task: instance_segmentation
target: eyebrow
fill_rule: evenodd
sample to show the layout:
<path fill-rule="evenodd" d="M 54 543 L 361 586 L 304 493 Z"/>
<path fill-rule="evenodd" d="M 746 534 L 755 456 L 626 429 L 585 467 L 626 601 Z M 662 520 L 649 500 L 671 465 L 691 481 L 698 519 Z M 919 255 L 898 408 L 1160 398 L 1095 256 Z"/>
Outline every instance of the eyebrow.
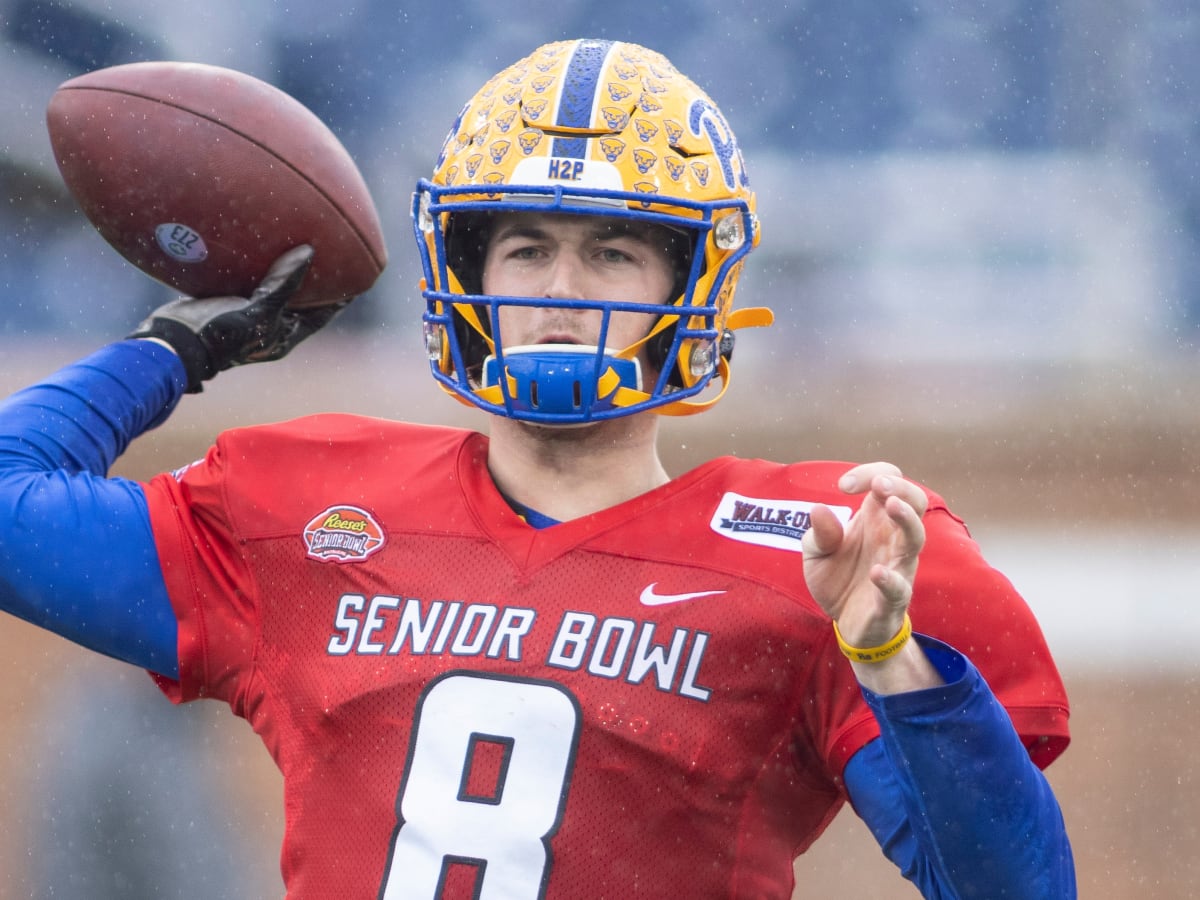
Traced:
<path fill-rule="evenodd" d="M 514 222 L 502 226 L 493 234 L 493 240 L 497 241 L 512 238 L 523 238 L 538 239 L 547 237 L 549 233 L 548 228 L 522 222 Z"/>
<path fill-rule="evenodd" d="M 641 228 L 636 227 L 636 223 L 620 220 L 593 224 L 587 234 L 588 239 L 601 240 L 616 238 L 629 238 L 645 244 L 653 244 L 651 233 Z M 492 239 L 497 241 L 511 238 L 544 239 L 550 236 L 553 228 L 547 223 L 532 223 L 517 221 L 500 226 Z"/>

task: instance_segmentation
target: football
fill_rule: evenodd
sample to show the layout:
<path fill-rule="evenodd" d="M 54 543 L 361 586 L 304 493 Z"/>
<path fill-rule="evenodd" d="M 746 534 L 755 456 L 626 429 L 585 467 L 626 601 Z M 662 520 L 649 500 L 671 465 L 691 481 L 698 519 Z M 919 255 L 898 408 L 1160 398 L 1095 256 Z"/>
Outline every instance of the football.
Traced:
<path fill-rule="evenodd" d="M 317 116 L 284 91 L 246 74 L 213 65 L 164 61 L 132 63 L 97 70 L 63 82 L 51 97 L 46 113 L 50 143 L 65 184 L 99 234 L 134 266 L 190 297 L 249 296 L 278 255 L 303 242 L 314 247 L 313 265 L 290 305 L 301 308 L 340 303 L 369 290 L 386 265 L 386 251 L 376 207 L 358 167 L 336 136 Z"/>

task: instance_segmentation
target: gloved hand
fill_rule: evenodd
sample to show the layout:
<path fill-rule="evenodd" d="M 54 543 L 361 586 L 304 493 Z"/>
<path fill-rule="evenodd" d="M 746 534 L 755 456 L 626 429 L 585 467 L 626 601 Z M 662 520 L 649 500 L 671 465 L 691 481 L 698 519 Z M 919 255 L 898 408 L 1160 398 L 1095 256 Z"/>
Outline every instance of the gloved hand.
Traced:
<path fill-rule="evenodd" d="M 303 309 L 290 309 L 286 304 L 302 282 L 312 261 L 313 251 L 308 245 L 301 245 L 286 252 L 276 260 L 250 297 L 181 298 L 161 306 L 142 322 L 129 337 L 160 339 L 173 348 L 183 362 L 188 378 L 188 393 L 202 391 L 202 382 L 233 366 L 280 359 L 303 340 L 327 324 L 349 301 L 334 305 Z"/>

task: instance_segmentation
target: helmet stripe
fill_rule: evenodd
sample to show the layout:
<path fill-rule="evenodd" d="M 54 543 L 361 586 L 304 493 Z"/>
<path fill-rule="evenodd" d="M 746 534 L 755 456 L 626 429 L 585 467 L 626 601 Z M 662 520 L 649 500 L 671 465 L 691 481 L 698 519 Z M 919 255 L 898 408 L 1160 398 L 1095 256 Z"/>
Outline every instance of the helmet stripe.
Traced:
<path fill-rule="evenodd" d="M 565 128 L 586 129 L 591 127 L 595 100 L 601 75 L 613 44 L 610 40 L 580 40 L 576 46 L 562 80 L 562 89 L 554 125 Z M 555 137 L 551 154 L 556 157 L 585 158 L 588 138 L 581 137 L 575 138 Z"/>

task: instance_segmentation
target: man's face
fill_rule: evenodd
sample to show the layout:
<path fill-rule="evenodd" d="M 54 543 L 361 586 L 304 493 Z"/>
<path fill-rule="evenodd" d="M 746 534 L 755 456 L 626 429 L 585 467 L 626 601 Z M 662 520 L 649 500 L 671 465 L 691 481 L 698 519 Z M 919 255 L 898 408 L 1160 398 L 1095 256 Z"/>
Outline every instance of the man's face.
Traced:
<path fill-rule="evenodd" d="M 621 301 L 655 304 L 668 303 L 676 277 L 670 248 L 674 233 L 660 226 L 598 216 L 577 216 L 549 213 L 503 213 L 496 218 L 484 259 L 482 278 L 484 294 L 523 297 Z M 545 343 L 598 344 L 601 321 L 601 311 L 505 306 L 499 311 L 503 347 Z M 652 316 L 636 313 L 613 313 L 605 344 L 609 351 L 621 350 L 644 337 L 653 325 Z"/>

